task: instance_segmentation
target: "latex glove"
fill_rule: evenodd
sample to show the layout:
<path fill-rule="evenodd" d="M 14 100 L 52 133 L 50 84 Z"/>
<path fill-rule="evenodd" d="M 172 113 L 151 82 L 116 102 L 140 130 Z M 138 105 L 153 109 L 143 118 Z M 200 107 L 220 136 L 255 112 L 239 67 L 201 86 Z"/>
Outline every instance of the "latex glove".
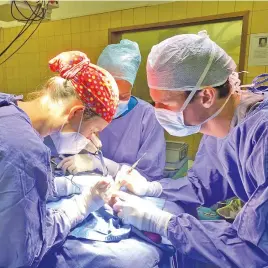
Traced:
<path fill-rule="evenodd" d="M 110 186 L 110 182 L 104 179 L 99 181 L 92 187 L 85 189 L 80 195 L 76 195 L 69 199 L 64 202 L 64 205 L 58 210 L 62 210 L 66 214 L 69 219 L 71 224 L 71 228 L 75 227 L 75 226 L 81 222 L 91 213 L 97 210 L 103 206 L 104 202 L 100 195 L 104 194 Z"/>
<path fill-rule="evenodd" d="M 129 175 L 129 171 L 131 167 L 126 165 L 123 165 L 117 174 L 116 178 L 115 179 L 115 183 L 121 186 L 125 186 L 129 191 L 139 196 L 145 196 L 158 197 L 161 195 L 162 191 L 162 187 L 160 183 L 158 182 L 150 182 L 144 177 L 136 170 L 132 170 L 130 174 Z"/>
<path fill-rule="evenodd" d="M 78 185 L 74 182 L 72 183 L 68 178 L 64 177 L 55 177 L 54 179 L 54 183 L 56 195 L 58 197 L 68 196 L 74 194 L 79 194 L 81 193 L 81 189 L 79 185 Z"/>
<path fill-rule="evenodd" d="M 99 177 L 86 175 L 87 176 L 67 176 L 55 177 L 54 179 L 54 183 L 56 195 L 56 197 L 60 197 L 69 196 L 73 194 L 79 194 L 86 188 L 94 186 L 100 179 Z M 105 181 L 109 182 L 111 187 L 111 185 L 115 184 L 111 176 L 108 176 L 104 178 L 101 177 L 101 179 L 105 179 Z"/>
<path fill-rule="evenodd" d="M 159 234 L 163 236 L 167 236 L 167 230 L 168 224 L 170 220 L 173 215 L 167 212 L 160 210 L 149 201 L 144 200 L 139 197 L 128 194 L 124 192 L 118 192 L 117 195 L 118 201 L 114 204 L 113 209 L 118 212 L 118 216 L 122 219 L 123 223 L 130 224 L 134 226 L 140 230 Z"/>
<path fill-rule="evenodd" d="M 74 175 L 80 172 L 91 171 L 94 169 L 94 162 L 93 160 L 94 156 L 89 154 L 78 154 L 76 155 L 70 156 L 65 158 L 58 164 L 57 168 L 62 169 L 65 174 L 67 170 L 70 174 L 74 174 Z"/>

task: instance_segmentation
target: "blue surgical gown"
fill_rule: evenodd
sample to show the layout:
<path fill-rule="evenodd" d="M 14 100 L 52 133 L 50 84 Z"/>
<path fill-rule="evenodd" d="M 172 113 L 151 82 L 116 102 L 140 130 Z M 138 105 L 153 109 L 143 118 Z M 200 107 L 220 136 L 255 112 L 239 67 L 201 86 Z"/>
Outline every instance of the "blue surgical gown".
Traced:
<path fill-rule="evenodd" d="M 162 180 L 163 192 L 162 196 L 172 201 L 178 201 L 187 204 L 197 206 L 201 205 L 210 206 L 221 200 L 236 196 L 246 203 L 232 224 L 225 221 L 200 221 L 190 215 L 185 213 L 172 217 L 168 226 L 168 238 L 179 251 L 189 257 L 208 263 L 212 263 L 220 267 L 262 268 L 268 266 L 268 137 L 268 100 L 263 100 L 256 109 L 247 114 L 245 118 L 235 126 L 225 138 L 221 139 L 210 136 L 203 136 L 193 167 L 188 173 L 187 177 L 177 180 Z"/>
<path fill-rule="evenodd" d="M 33 129 L 29 117 L 15 104 L 18 99 L 11 95 L 1 93 L 0 98 L 0 206 L 0 267 L 36 267 L 46 252 L 53 246 L 63 241 L 69 232 L 71 227 L 67 216 L 62 212 L 55 210 L 46 209 L 46 202 L 48 195 L 53 195 L 53 184 L 50 166 L 50 153 L 48 148 L 44 145 L 42 140 L 38 133 Z"/>
<path fill-rule="evenodd" d="M 133 165 L 146 151 L 146 154 L 135 168 L 150 181 L 162 179 L 165 165 L 165 150 L 166 146 L 164 132 L 162 128 L 156 119 L 153 106 L 146 102 L 132 96 L 130 102 L 134 99 L 137 99 L 137 104 L 127 113 L 121 117 L 113 120 L 99 135 L 103 145 L 102 149 L 104 157 L 117 163 L 122 164 Z"/>

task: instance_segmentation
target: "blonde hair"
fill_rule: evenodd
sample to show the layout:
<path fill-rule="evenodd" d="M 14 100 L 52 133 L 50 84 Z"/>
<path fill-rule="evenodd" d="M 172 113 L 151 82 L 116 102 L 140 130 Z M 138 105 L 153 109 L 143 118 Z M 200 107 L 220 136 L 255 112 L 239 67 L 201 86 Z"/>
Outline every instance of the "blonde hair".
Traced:
<path fill-rule="evenodd" d="M 60 100 L 66 100 L 74 98 L 81 100 L 78 94 L 77 94 L 71 81 L 65 79 L 59 76 L 54 76 L 47 80 L 47 81 L 43 86 L 41 90 L 29 93 L 27 96 L 27 100 L 32 100 L 36 99 L 45 95 L 49 95 L 50 99 L 56 102 Z M 84 119 L 88 120 L 95 116 L 100 116 L 93 111 L 84 103 L 85 108 L 84 115 Z"/>

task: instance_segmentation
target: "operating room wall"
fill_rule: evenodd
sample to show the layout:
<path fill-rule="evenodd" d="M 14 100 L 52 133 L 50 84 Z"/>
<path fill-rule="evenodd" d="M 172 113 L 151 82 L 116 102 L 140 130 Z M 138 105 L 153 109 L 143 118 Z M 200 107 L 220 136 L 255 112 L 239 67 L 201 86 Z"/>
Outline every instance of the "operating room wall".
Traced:
<path fill-rule="evenodd" d="M 101 51 L 108 43 L 108 29 L 112 28 L 137 25 L 189 18 L 207 16 L 246 10 L 250 11 L 246 60 L 246 70 L 250 72 L 248 73 L 245 82 L 249 82 L 258 74 L 262 72 L 268 72 L 268 66 L 249 67 L 247 64 L 249 45 L 249 35 L 252 33 L 263 33 L 268 32 L 268 24 L 266 23 L 268 15 L 268 2 L 238 1 L 181 1 L 171 3 L 111 12 L 69 19 L 47 22 L 42 23 L 40 27 L 25 45 L 9 60 L 0 66 L 0 77 L 1 91 L 9 93 L 24 94 L 39 89 L 45 80 L 49 77 L 53 75 L 48 68 L 48 60 L 60 52 L 66 50 L 80 50 L 86 52 L 93 63 L 95 63 Z M 0 46 L 1 50 L 10 43 L 10 42 L 19 31 L 20 27 L 0 29 Z M 194 158 L 200 139 L 200 134 L 182 139 L 189 144 L 189 156 Z M 8 51 L 7 56 L 14 52 L 16 47 L 25 41 L 27 35 L 24 36 Z M 0 62 L 6 59 L 2 56 Z M 33 25 L 30 31 L 37 25 Z"/>

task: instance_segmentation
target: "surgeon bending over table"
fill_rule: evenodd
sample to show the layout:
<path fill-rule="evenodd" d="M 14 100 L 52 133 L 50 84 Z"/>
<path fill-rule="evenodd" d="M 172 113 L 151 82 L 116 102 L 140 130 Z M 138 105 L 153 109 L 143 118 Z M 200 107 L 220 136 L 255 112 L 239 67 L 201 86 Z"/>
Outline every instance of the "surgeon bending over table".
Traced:
<path fill-rule="evenodd" d="M 106 191 L 110 183 L 104 180 L 99 180 L 92 187 L 69 199 L 61 209 L 57 210 L 47 208 L 46 204 L 47 200 L 60 194 L 57 181 L 53 181 L 50 163 L 50 151 L 43 143 L 43 137 L 55 132 L 61 141 L 60 131 L 64 125 L 68 125 L 77 136 L 82 135 L 86 137 L 90 137 L 89 125 L 94 121 L 95 131 L 101 131 L 112 119 L 115 113 L 118 102 L 118 90 L 115 80 L 108 72 L 92 64 L 84 53 L 75 51 L 62 53 L 50 61 L 50 67 L 53 72 L 59 72 L 59 76 L 49 79 L 40 92 L 39 96 L 31 101 L 23 102 L 22 97 L 1 93 L 0 98 L 0 185 L 1 192 L 0 197 L 0 267 L 37 267 L 45 254 L 53 247 L 62 243 L 72 228 L 82 221 L 92 212 L 104 205 L 99 197 L 100 193 Z M 109 111 L 103 112 L 104 106 L 96 107 L 92 106 L 95 96 L 88 91 L 93 84 L 99 86 L 99 92 L 109 103 Z"/>
<path fill-rule="evenodd" d="M 206 263 L 211 263 L 223 268 L 246 267 L 259 268 L 268 266 L 268 231 L 267 227 L 268 213 L 268 101 L 262 93 L 262 87 L 256 93 L 241 90 L 240 82 L 234 61 L 228 54 L 209 38 L 206 32 L 202 31 L 198 35 L 192 34 L 178 35 L 165 40 L 152 48 L 147 60 L 147 77 L 151 95 L 157 106 L 155 113 L 160 124 L 172 135 L 181 137 L 199 132 L 204 134 L 193 166 L 186 177 L 178 180 L 162 180 L 158 183 L 150 183 L 141 174 L 122 172 L 117 176 L 117 180 L 135 194 L 143 196 L 153 192 L 154 196 L 158 196 L 174 201 L 178 200 L 186 204 L 210 206 L 221 200 L 236 196 L 246 203 L 232 224 L 225 221 L 200 221 L 186 213 L 177 215 L 159 210 L 153 209 L 138 197 L 118 192 L 118 202 L 113 206 L 124 222 L 131 224 L 142 230 L 158 233 L 168 238 L 178 251 L 190 257 Z"/>
<path fill-rule="evenodd" d="M 105 164 L 108 169 L 108 173 L 114 177 L 122 166 L 126 169 L 138 160 L 142 156 L 144 156 L 135 169 L 150 181 L 158 180 L 162 178 L 165 165 L 165 143 L 164 132 L 157 120 L 155 116 L 153 107 L 148 103 L 138 98 L 131 95 L 131 91 L 134 84 L 141 60 L 140 50 L 137 43 L 129 40 L 121 40 L 119 44 L 108 45 L 103 51 L 99 57 L 97 65 L 103 68 L 113 75 L 117 83 L 119 91 L 119 105 L 112 121 L 99 135 L 102 143 L 102 148 Z M 102 171 L 101 161 L 92 155 L 80 153 L 66 158 L 58 165 L 65 171 L 75 174 L 79 172 L 92 171 Z"/>

